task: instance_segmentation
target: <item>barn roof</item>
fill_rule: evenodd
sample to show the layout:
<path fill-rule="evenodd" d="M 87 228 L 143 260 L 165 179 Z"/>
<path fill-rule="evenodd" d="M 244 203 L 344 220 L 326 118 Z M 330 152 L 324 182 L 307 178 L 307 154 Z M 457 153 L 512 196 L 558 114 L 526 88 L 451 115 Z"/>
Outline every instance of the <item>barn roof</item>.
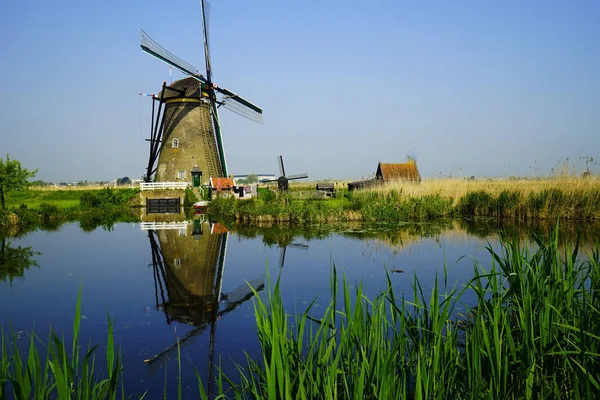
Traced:
<path fill-rule="evenodd" d="M 224 177 L 211 177 L 210 180 L 211 187 L 214 189 L 221 190 L 225 190 L 233 188 L 235 185 L 234 181 L 232 179 Z"/>
<path fill-rule="evenodd" d="M 405 163 L 379 163 L 377 171 L 376 176 L 381 178 L 385 181 L 394 180 L 403 180 L 420 181 L 420 174 L 417 167 L 416 162 L 409 162 Z"/>

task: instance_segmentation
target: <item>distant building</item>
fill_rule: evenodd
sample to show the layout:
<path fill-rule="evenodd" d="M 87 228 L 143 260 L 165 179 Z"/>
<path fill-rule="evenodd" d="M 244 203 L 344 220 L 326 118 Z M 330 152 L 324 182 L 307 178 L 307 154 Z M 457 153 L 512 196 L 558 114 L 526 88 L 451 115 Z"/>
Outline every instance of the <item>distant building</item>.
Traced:
<path fill-rule="evenodd" d="M 232 178 L 218 177 L 210 177 L 210 185 L 213 195 L 220 196 L 228 196 L 231 194 L 232 190 L 235 186 L 235 182 Z"/>
<path fill-rule="evenodd" d="M 421 180 L 420 174 L 415 161 L 410 161 L 405 163 L 379 163 L 377 169 L 375 178 L 382 180 L 385 182 L 401 181 L 420 182 Z"/>
<path fill-rule="evenodd" d="M 419 183 L 421 180 L 420 174 L 415 161 L 410 159 L 407 163 L 379 163 L 376 171 L 375 178 L 371 179 L 353 182 L 348 183 L 348 190 L 350 191 L 378 186 L 386 183 L 395 182 L 412 182 Z"/>

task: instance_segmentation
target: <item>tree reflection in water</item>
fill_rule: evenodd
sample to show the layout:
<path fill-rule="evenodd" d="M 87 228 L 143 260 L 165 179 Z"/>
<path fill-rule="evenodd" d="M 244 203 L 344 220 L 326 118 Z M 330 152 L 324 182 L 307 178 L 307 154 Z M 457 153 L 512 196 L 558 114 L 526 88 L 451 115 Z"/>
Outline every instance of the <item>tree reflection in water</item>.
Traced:
<path fill-rule="evenodd" d="M 10 282 L 11 287 L 14 279 L 23 276 L 25 271 L 31 267 L 34 266 L 39 268 L 39 266 L 33 258 L 41 253 L 33 251 L 31 247 L 16 246 L 16 247 L 11 246 L 10 238 L 2 237 L 0 247 L 0 282 Z"/>

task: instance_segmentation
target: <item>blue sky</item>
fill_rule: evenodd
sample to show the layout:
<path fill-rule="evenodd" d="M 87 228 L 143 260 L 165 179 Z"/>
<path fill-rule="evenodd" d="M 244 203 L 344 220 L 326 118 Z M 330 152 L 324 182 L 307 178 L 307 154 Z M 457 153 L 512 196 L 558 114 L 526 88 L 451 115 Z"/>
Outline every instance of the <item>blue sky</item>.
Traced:
<path fill-rule="evenodd" d="M 546 174 L 567 158 L 582 170 L 581 156 L 600 158 L 600 22 L 600 2 L 595 0 L 561 1 L 339 1 L 335 0 L 279 1 L 212 0 L 211 49 L 215 83 L 234 91 L 264 108 L 264 125 L 257 124 L 224 110 L 220 113 L 230 173 L 277 173 L 276 155 L 283 154 L 288 173 L 306 172 L 313 178 L 359 179 L 375 172 L 377 162 L 399 162 L 413 154 L 423 176 L 498 176 Z M 140 28 L 173 53 L 203 70 L 200 5 L 198 1 L 78 1 L 3 1 L 0 6 L 2 16 L 0 74 L 4 95 L 0 99 L 0 153 L 19 159 L 26 168 L 39 168 L 38 178 L 51 181 L 106 180 L 120 176 L 141 177 L 147 161 L 151 100 L 138 96 L 138 92 L 155 93 L 169 76 L 168 67 L 140 51 Z"/>

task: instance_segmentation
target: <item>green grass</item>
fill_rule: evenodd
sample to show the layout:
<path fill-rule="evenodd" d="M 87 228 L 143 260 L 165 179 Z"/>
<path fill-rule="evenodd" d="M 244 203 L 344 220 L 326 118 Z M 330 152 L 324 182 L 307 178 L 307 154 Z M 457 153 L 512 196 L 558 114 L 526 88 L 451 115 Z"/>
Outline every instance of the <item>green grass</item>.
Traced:
<path fill-rule="evenodd" d="M 86 192 L 80 191 L 47 191 L 27 190 L 29 191 L 17 192 L 11 192 L 7 197 L 7 207 L 10 208 L 17 207 L 23 204 L 30 208 L 37 208 L 44 203 L 54 205 L 62 209 L 65 209 L 78 206 L 81 195 Z"/>
<path fill-rule="evenodd" d="M 97 195 L 108 190 L 106 189 L 100 189 L 96 190 L 30 190 L 19 192 L 10 192 L 7 197 L 7 209 L 16 208 L 23 204 L 30 208 L 39 208 L 41 204 L 49 204 L 57 207 L 61 209 L 66 209 L 80 206 L 81 196 Z M 107 191 L 115 194 L 115 196 L 130 199 L 138 192 L 134 189 L 111 189 Z"/>
<path fill-rule="evenodd" d="M 110 229 L 115 222 L 131 222 L 138 221 L 138 217 L 133 215 L 130 203 L 139 191 L 135 189 L 101 189 L 97 190 L 84 190 L 62 191 L 58 190 L 46 191 L 31 191 L 12 193 L 7 210 L 0 209 L 0 233 L 3 229 L 24 232 L 39 228 L 49 230 L 55 230 L 65 222 L 78 221 L 83 230 L 90 231 L 99 226 Z"/>

